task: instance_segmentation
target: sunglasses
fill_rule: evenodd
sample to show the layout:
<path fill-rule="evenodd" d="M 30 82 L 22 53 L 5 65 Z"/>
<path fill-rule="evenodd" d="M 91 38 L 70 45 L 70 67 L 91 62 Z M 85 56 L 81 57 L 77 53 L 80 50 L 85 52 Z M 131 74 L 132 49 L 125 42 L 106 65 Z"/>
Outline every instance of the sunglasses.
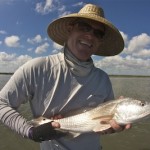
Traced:
<path fill-rule="evenodd" d="M 84 32 L 88 32 L 93 31 L 94 36 L 99 39 L 102 39 L 105 33 L 104 32 L 104 31 L 98 29 L 94 29 L 92 26 L 87 23 L 83 21 L 79 21 L 74 24 L 77 24 L 79 30 Z"/>

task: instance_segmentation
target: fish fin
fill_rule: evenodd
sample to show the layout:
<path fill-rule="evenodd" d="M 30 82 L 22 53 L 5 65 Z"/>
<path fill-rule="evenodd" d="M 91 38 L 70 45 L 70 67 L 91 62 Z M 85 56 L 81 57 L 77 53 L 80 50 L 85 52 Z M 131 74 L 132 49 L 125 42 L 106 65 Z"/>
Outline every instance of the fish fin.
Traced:
<path fill-rule="evenodd" d="M 102 116 L 94 118 L 92 119 L 97 120 L 98 118 L 99 122 L 93 129 L 94 132 L 98 132 L 103 131 L 111 127 L 109 123 L 109 122 L 113 117 L 113 115 L 109 115 L 105 116 Z"/>
<path fill-rule="evenodd" d="M 103 120 L 101 121 L 110 120 L 113 118 L 113 115 L 106 115 L 104 116 L 97 116 L 92 118 L 92 120 L 96 120 L 99 119 L 100 121 Z"/>
<path fill-rule="evenodd" d="M 81 136 L 81 133 L 73 132 L 69 132 L 63 137 L 68 140 L 78 137 L 80 134 Z"/>
<path fill-rule="evenodd" d="M 105 130 L 111 127 L 110 124 L 99 124 L 93 128 L 93 131 L 96 132 L 100 132 Z"/>
<path fill-rule="evenodd" d="M 60 128 L 55 128 L 55 130 L 60 132 L 64 133 L 64 137 L 63 135 L 64 138 L 70 140 L 68 139 L 72 139 L 79 136 L 81 133 L 77 132 L 64 130 Z"/>
<path fill-rule="evenodd" d="M 88 115 L 90 115 L 90 118 L 97 118 L 105 116 L 110 116 L 114 114 L 115 113 L 115 109 L 118 104 L 118 101 L 116 100 L 112 101 L 109 101 L 99 105 L 94 109 L 90 111 L 92 112 Z"/>
<path fill-rule="evenodd" d="M 78 137 L 81 133 L 70 132 L 70 134 L 71 134 L 73 138 Z"/>

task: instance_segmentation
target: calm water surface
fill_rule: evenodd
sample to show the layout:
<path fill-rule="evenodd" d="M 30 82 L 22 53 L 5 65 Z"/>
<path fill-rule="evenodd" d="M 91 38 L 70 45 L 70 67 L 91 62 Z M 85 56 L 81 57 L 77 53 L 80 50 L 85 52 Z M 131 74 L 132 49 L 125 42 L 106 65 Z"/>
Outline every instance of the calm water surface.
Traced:
<path fill-rule="evenodd" d="M 103 150 L 150 150 L 150 120 L 146 121 L 135 125 L 133 125 L 132 129 L 116 134 L 109 135 L 105 135 L 101 137 L 101 142 L 103 146 Z M 128 78 L 130 77 L 111 77 L 111 79 L 115 95 L 116 98 L 120 96 L 131 97 L 139 99 L 148 100 L 150 101 L 150 78 L 134 77 Z M 9 129 L 0 124 L 0 150 L 39 150 L 39 146 L 38 144 L 26 139 L 21 138 L 21 137 L 13 132 Z M 21 107 L 21 113 L 26 117 L 29 119 L 31 118 L 31 114 L 28 105 L 24 105 L 26 106 Z M 3 87 L 10 77 L 9 75 L 0 75 L 0 89 Z"/>
<path fill-rule="evenodd" d="M 150 119 L 146 121 L 138 124 L 137 125 L 133 125 L 132 129 L 116 134 L 112 135 L 106 135 L 102 137 L 102 141 L 104 150 L 150 150 Z M 131 97 L 139 99 L 146 100 L 150 101 L 150 78 L 145 78 L 139 77 L 141 78 L 135 77 L 136 78 L 132 77 L 131 78 L 125 77 L 112 77 L 111 79 L 115 95 L 115 97 L 123 96 L 127 97 Z"/>

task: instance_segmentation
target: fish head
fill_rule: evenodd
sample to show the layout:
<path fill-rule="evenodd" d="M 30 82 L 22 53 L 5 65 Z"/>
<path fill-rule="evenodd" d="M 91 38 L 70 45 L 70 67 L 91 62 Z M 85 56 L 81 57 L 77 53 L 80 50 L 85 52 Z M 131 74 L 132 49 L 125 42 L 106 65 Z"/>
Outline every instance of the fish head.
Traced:
<path fill-rule="evenodd" d="M 37 126 L 53 121 L 45 117 L 41 116 L 42 117 L 36 118 L 30 121 L 32 122 L 30 122 L 33 126 Z"/>
<path fill-rule="evenodd" d="M 120 124 L 124 124 L 137 122 L 142 119 L 148 116 L 150 116 L 150 102 L 146 101 L 137 100 L 128 98 L 123 101 L 122 101 L 117 105 L 116 110 L 114 115 L 114 119 Z"/>

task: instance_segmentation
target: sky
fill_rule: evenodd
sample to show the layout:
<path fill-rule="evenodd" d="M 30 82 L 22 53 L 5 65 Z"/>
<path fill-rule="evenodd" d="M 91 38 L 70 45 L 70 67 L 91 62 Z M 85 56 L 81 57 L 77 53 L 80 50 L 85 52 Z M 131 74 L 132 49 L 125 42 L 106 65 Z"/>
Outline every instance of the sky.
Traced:
<path fill-rule="evenodd" d="M 78 0 L 0 0 L 0 72 L 13 72 L 20 66 L 31 59 L 38 57 L 41 57 L 57 53 L 61 47 L 60 45 L 51 41 L 47 34 L 47 28 L 50 22 L 64 15 L 77 12 L 87 3 L 92 3 L 101 6 L 104 10 L 105 14 L 105 18 L 114 24 L 119 30 L 122 35 L 125 42 L 125 47 L 122 53 L 118 55 L 110 57 L 92 56 L 93 59 L 96 66 L 100 68 L 106 72 L 110 75 L 150 75 L 150 20 L 149 16 L 150 12 L 150 0 L 82 0 L 84 1 Z"/>

